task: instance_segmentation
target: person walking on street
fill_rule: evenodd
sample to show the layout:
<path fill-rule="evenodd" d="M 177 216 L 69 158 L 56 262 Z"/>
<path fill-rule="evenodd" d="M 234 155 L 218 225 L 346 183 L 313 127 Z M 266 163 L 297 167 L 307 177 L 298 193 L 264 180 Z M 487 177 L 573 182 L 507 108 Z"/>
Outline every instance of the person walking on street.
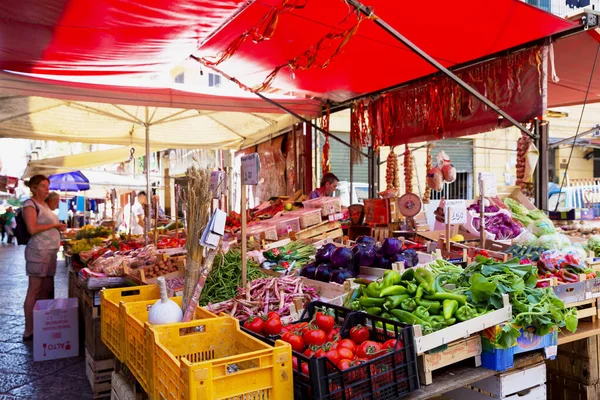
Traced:
<path fill-rule="evenodd" d="M 33 309 L 37 300 L 49 299 L 54 290 L 54 279 L 57 263 L 57 255 L 60 245 L 60 232 L 66 230 L 66 225 L 61 223 L 58 218 L 46 204 L 45 201 L 49 194 L 49 179 L 42 175 L 36 175 L 30 179 L 28 185 L 33 196 L 24 203 L 22 213 L 28 231 L 31 236 L 27 243 L 25 251 L 26 267 L 26 272 L 29 278 L 29 284 L 24 304 L 25 322 L 25 331 L 23 335 L 23 341 L 31 340 L 33 336 Z"/>

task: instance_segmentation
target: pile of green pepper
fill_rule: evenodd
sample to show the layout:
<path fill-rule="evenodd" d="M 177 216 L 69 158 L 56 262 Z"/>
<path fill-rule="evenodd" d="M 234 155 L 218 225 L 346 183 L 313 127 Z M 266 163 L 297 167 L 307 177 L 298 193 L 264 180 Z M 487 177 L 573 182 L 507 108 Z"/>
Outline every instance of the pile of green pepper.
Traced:
<path fill-rule="evenodd" d="M 354 281 L 361 284 L 359 291 L 361 296 L 350 305 L 353 310 L 363 310 L 369 314 L 376 315 L 399 322 L 413 325 L 420 324 L 425 333 L 436 331 L 451 325 L 477 317 L 480 313 L 475 307 L 467 303 L 467 297 L 461 294 L 448 291 L 436 281 L 436 276 L 426 268 L 411 268 L 401 274 L 396 271 L 385 271 L 384 276 L 376 282 L 359 279 Z"/>

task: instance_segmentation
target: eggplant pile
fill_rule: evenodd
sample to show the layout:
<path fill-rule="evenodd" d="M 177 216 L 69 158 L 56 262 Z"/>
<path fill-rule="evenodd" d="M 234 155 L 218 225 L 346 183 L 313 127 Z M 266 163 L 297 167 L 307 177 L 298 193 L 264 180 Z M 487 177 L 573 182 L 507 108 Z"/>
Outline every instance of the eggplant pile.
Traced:
<path fill-rule="evenodd" d="M 302 276 L 324 282 L 332 282 L 342 284 L 348 279 L 356 276 L 354 264 L 354 254 L 350 248 L 342 247 L 338 247 L 332 243 L 328 243 L 319 249 L 315 256 L 315 261 L 304 266 L 300 271 L 300 276 Z"/>
<path fill-rule="evenodd" d="M 359 274 L 361 266 L 387 269 L 391 269 L 393 263 L 403 261 L 408 269 L 418 265 L 418 255 L 414 249 L 403 249 L 401 240 L 394 238 L 386 238 L 380 247 L 372 236 L 361 236 L 356 239 L 356 243 L 351 249 L 343 247 L 337 247 L 333 244 L 326 244 L 318 250 L 315 256 L 315 261 L 304 266 L 300 271 L 301 276 L 325 282 L 332 282 L 343 284 L 346 279 L 355 277 Z"/>

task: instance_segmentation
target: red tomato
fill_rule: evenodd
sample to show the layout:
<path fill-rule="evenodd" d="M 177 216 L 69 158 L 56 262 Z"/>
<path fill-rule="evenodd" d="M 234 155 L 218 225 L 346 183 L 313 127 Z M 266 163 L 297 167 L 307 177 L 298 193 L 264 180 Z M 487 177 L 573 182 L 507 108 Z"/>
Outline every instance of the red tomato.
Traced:
<path fill-rule="evenodd" d="M 383 343 L 382 348 L 383 349 L 395 349 L 396 343 L 399 342 L 395 339 L 390 339 Z"/>
<path fill-rule="evenodd" d="M 305 344 L 303 339 L 302 336 L 296 334 L 292 334 L 286 338 L 288 339 L 286 341 L 284 338 L 284 342 L 285 341 L 291 345 L 293 351 L 299 352 L 303 352 L 305 348 Z"/>
<path fill-rule="evenodd" d="M 337 365 L 341 359 L 341 358 L 337 350 L 331 349 L 325 353 L 325 356 L 333 363 L 331 364 Z"/>
<path fill-rule="evenodd" d="M 327 337 L 325 332 L 319 329 L 315 329 L 311 328 L 303 333 L 303 338 L 306 345 L 312 345 L 321 346 L 327 341 Z"/>
<path fill-rule="evenodd" d="M 270 335 L 277 335 L 281 333 L 282 328 L 282 324 L 278 316 L 275 318 L 269 318 L 265 324 L 264 325 L 263 330 L 265 334 Z"/>
<path fill-rule="evenodd" d="M 350 339 L 352 339 L 357 345 L 361 345 L 365 341 L 369 340 L 370 334 L 369 330 L 365 327 L 361 325 L 357 325 L 350 330 Z"/>
<path fill-rule="evenodd" d="M 340 370 L 345 370 L 350 368 L 351 366 L 352 368 L 352 360 L 350 359 L 341 359 L 338 363 L 337 365 Z"/>
<path fill-rule="evenodd" d="M 245 328 L 251 331 L 259 334 L 263 334 L 264 322 L 265 321 L 261 318 L 255 317 L 250 317 L 244 324 Z"/>
<path fill-rule="evenodd" d="M 310 375 L 309 372 L 309 368 L 308 363 L 303 363 L 301 367 L 302 373 L 308 376 Z"/>
<path fill-rule="evenodd" d="M 319 328 L 326 332 L 326 333 L 332 330 L 335 325 L 335 321 L 333 316 L 324 313 L 320 311 L 316 313 L 315 318 L 315 322 Z"/>
<path fill-rule="evenodd" d="M 326 355 L 326 351 L 322 348 L 320 348 L 314 353 L 314 357 L 318 358 L 327 356 Z"/>
<path fill-rule="evenodd" d="M 339 347 L 338 346 L 337 351 L 341 359 L 348 359 L 352 360 L 354 357 L 354 353 L 351 349 L 344 347 Z"/>
<path fill-rule="evenodd" d="M 338 342 L 337 343 L 337 347 L 338 349 L 342 347 L 348 348 L 349 349 L 354 353 L 356 352 L 357 346 L 351 339 L 343 339 Z"/>
<path fill-rule="evenodd" d="M 314 356 L 315 352 L 313 349 L 309 348 L 307 348 L 304 352 L 303 354 L 308 357 L 310 358 L 310 357 Z"/>
<path fill-rule="evenodd" d="M 280 319 L 280 317 L 278 313 L 273 311 L 269 312 L 268 311 L 267 318 L 268 319 L 269 319 L 273 317 L 277 317 L 275 318 Z"/>
<path fill-rule="evenodd" d="M 289 343 L 289 338 L 295 334 L 289 331 L 283 331 L 282 329 L 282 334 L 281 339 L 284 341 Z"/>
<path fill-rule="evenodd" d="M 297 357 L 293 356 L 292 358 L 293 366 L 293 370 L 296 371 L 298 370 L 298 361 Z"/>
<path fill-rule="evenodd" d="M 379 356 L 382 349 L 381 344 L 369 340 L 362 343 L 358 348 L 356 355 L 360 358 L 365 358 L 369 360 L 375 358 Z"/>
<path fill-rule="evenodd" d="M 340 329 L 338 328 L 332 328 L 327 334 L 327 341 L 330 342 L 336 342 L 339 338 L 339 333 Z"/>
<path fill-rule="evenodd" d="M 405 348 L 404 347 L 403 342 L 400 340 L 390 339 L 383 344 L 382 349 L 387 351 L 392 352 L 396 351 L 395 360 L 396 364 L 402 364 L 404 361 L 405 355 L 404 351 L 400 351 Z"/>

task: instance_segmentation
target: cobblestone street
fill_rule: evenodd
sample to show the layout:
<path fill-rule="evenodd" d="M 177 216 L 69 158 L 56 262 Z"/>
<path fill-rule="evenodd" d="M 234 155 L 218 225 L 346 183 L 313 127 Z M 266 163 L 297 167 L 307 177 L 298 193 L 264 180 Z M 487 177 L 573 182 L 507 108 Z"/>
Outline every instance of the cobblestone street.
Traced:
<path fill-rule="evenodd" d="M 80 399 L 92 399 L 92 393 L 86 377 L 84 357 L 72 358 L 33 363 L 33 342 L 23 343 L 24 319 L 23 304 L 28 284 L 28 279 L 25 273 L 24 246 L 10 245 L 0 242 L 0 400 L 29 399 L 61 400 Z M 55 281 L 55 298 L 67 298 L 67 271 L 63 261 L 59 261 Z"/>

